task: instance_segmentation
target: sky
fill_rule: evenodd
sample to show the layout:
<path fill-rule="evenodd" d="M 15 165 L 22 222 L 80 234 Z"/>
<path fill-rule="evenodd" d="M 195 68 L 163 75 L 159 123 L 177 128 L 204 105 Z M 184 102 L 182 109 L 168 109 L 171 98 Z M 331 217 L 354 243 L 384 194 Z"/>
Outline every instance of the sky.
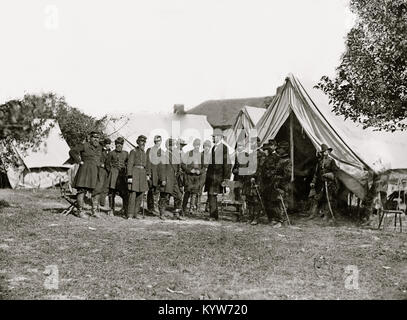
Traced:
<path fill-rule="evenodd" d="M 344 39 L 354 22 L 354 16 L 350 13 L 347 0 L 100 0 L 79 1 L 75 0 L 1 0 L 0 5 L 0 103 L 16 98 L 20 98 L 26 93 L 35 93 L 51 91 L 64 96 L 69 104 L 93 116 L 101 116 L 107 113 L 128 113 L 142 110 L 163 111 L 172 110 L 174 104 L 184 104 L 187 110 L 206 100 L 213 99 L 252 97 L 273 95 L 288 73 L 294 73 L 298 78 L 316 83 L 323 75 L 333 76 L 344 48 Z"/>

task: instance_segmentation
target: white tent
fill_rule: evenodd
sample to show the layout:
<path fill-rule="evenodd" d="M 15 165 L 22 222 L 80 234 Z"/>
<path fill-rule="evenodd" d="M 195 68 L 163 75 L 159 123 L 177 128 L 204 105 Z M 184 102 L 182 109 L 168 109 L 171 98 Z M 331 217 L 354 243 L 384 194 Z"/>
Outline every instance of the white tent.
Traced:
<path fill-rule="evenodd" d="M 396 169 L 407 168 L 407 150 L 406 133 L 402 132 L 395 133 L 375 131 L 371 129 L 365 129 L 351 121 L 345 121 L 344 116 L 337 116 L 331 111 L 332 107 L 328 104 L 328 97 L 319 90 L 314 88 L 315 83 L 304 85 L 291 73 L 286 79 L 284 85 L 278 88 L 276 97 L 256 126 L 262 144 L 273 137 L 288 140 L 293 139 L 294 151 L 294 163 L 299 173 L 305 158 L 312 156 L 303 151 L 308 149 L 312 151 L 319 150 L 322 142 L 333 148 L 332 154 L 341 169 L 341 181 L 359 197 L 363 198 L 366 191 L 366 182 L 371 180 L 372 172 L 380 173 L 383 169 Z"/>
<path fill-rule="evenodd" d="M 128 150 L 132 149 L 131 142 L 135 146 L 138 135 L 144 135 L 147 137 L 146 148 L 150 147 L 154 144 L 153 140 L 155 135 L 162 135 L 162 146 L 165 150 L 165 142 L 168 137 L 177 138 L 183 138 L 187 143 L 185 151 L 192 149 L 192 143 L 195 138 L 201 139 L 201 145 L 207 139 L 212 141 L 211 136 L 213 129 L 207 121 L 205 115 L 200 115 L 151 112 L 144 111 L 144 112 L 133 113 L 126 115 L 110 115 L 104 132 L 113 140 L 120 136 L 123 137 L 131 143 L 126 143 L 123 149 Z"/>
<path fill-rule="evenodd" d="M 7 173 L 7 177 L 12 188 L 48 188 L 58 184 L 60 181 L 64 182 L 69 181 L 69 171 L 72 166 L 64 164 L 68 157 L 69 149 L 68 145 L 62 136 L 60 128 L 58 124 L 55 120 L 46 120 L 45 127 L 51 126 L 49 133 L 37 148 L 27 150 L 24 152 L 16 145 L 12 147 L 19 159 L 18 167 L 8 168 Z"/>
<path fill-rule="evenodd" d="M 226 141 L 230 147 L 235 147 L 237 141 L 247 138 L 250 134 L 250 130 L 255 129 L 257 123 L 266 111 L 266 109 L 262 108 L 253 107 L 245 106 L 240 111 L 231 129 L 226 130 Z"/>

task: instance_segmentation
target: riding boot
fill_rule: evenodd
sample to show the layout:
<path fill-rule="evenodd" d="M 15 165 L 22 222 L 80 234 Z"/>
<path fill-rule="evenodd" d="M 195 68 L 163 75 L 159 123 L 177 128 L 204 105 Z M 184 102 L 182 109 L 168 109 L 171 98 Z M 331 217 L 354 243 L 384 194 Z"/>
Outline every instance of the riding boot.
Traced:
<path fill-rule="evenodd" d="M 100 218 L 100 216 L 97 211 L 99 201 L 99 197 L 97 194 L 96 196 L 92 196 L 91 203 L 92 203 L 91 212 L 92 216 L 97 217 L 95 218 Z"/>
<path fill-rule="evenodd" d="M 109 215 L 115 216 L 114 215 L 115 199 L 115 195 L 112 193 L 111 195 L 110 193 L 108 198 L 109 204 Z"/>
<path fill-rule="evenodd" d="M 194 192 L 191 196 L 189 212 L 189 216 L 190 215 L 196 214 L 196 200 L 197 196 Z"/>
<path fill-rule="evenodd" d="M 83 192 L 81 192 L 77 194 L 78 213 L 78 216 L 81 218 L 89 218 L 89 217 L 84 211 L 83 213 L 84 201 L 85 193 Z"/>

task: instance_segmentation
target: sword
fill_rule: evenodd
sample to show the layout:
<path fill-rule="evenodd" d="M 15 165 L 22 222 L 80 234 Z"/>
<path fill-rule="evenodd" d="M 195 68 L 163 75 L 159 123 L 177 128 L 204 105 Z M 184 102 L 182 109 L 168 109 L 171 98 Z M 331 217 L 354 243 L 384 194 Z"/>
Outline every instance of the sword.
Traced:
<path fill-rule="evenodd" d="M 335 219 L 331 206 L 329 198 L 328 189 L 328 185 L 326 179 L 324 182 L 325 187 L 325 191 L 328 205 L 329 210 L 333 220 L 335 220 Z"/>
<path fill-rule="evenodd" d="M 145 194 L 143 191 L 142 200 L 142 214 L 143 220 L 145 217 L 144 206 L 144 202 Z"/>
<path fill-rule="evenodd" d="M 279 198 L 282 204 L 284 213 L 285 213 L 287 220 L 289 225 L 291 225 L 287 212 L 284 202 L 283 198 L 280 194 L 279 197 Z"/>
<path fill-rule="evenodd" d="M 258 189 L 258 186 L 256 184 L 252 183 L 252 186 L 254 186 L 256 191 L 256 193 L 260 201 L 262 208 L 264 214 L 266 214 L 266 211 L 262 198 Z"/>

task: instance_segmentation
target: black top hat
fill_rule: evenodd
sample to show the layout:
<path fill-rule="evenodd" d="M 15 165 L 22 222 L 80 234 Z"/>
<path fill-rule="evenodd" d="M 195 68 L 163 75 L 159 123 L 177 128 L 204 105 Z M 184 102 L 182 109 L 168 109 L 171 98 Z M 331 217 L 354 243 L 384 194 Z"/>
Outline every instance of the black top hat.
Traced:
<path fill-rule="evenodd" d="M 184 139 L 180 138 L 178 141 L 179 145 L 182 146 L 188 145 L 187 144 Z"/>

